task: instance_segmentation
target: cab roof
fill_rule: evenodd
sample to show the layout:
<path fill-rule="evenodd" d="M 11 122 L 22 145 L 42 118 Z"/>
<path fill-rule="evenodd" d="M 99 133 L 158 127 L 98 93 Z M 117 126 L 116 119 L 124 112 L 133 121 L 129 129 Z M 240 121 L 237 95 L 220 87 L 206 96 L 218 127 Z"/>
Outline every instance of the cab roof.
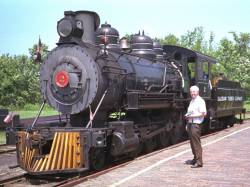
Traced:
<path fill-rule="evenodd" d="M 166 54 L 167 58 L 176 60 L 180 60 L 188 62 L 202 62 L 217 63 L 216 59 L 210 56 L 205 55 L 196 51 L 188 49 L 183 47 L 171 45 L 163 45 L 163 49 Z"/>

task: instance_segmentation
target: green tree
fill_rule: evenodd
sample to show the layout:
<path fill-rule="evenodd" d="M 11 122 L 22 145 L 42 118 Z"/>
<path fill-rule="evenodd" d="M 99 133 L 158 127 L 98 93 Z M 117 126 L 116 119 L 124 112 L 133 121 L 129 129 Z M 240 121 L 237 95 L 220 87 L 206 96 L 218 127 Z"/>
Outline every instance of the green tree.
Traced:
<path fill-rule="evenodd" d="M 194 50 L 199 52 L 206 53 L 208 48 L 207 43 L 205 40 L 204 31 L 203 27 L 195 27 L 194 30 L 190 31 L 187 31 L 187 33 L 181 36 L 180 41 L 180 45 L 187 48 Z"/>
<path fill-rule="evenodd" d="M 250 52 L 249 48 L 250 40 L 250 33 L 242 33 L 238 34 L 234 32 L 230 32 L 233 36 L 233 40 L 230 40 L 226 38 L 224 38 L 220 41 L 218 49 L 215 54 L 216 58 L 217 58 L 219 63 L 217 67 L 217 71 L 224 72 L 225 76 L 230 78 L 230 80 L 233 80 L 241 82 L 242 86 L 248 89 L 250 88 Z"/>
<path fill-rule="evenodd" d="M 209 55 L 214 55 L 215 50 L 214 37 L 214 33 L 210 31 L 209 40 L 210 41 L 206 41 L 205 37 L 205 33 L 203 27 L 195 27 L 192 31 L 188 31 L 179 38 L 173 34 L 169 34 L 163 38 L 159 39 L 158 39 L 162 45 L 163 44 L 175 45 L 184 47 L 203 53 Z"/>
<path fill-rule="evenodd" d="M 0 74 L 1 78 L 0 87 L 0 105 L 7 107 L 21 107 L 28 103 L 31 104 L 39 103 L 40 99 L 39 78 L 39 72 L 40 66 L 38 63 L 34 63 L 34 55 L 37 48 L 37 43 L 31 48 L 29 49 L 30 57 L 23 55 L 12 56 L 5 54 L 0 56 Z M 48 51 L 47 52 L 48 47 L 44 44 L 42 44 L 43 48 L 42 53 L 42 59 L 44 58 Z"/>
<path fill-rule="evenodd" d="M 159 42 L 164 45 L 166 44 L 171 45 L 179 45 L 179 40 L 177 36 L 176 38 L 176 36 L 172 34 L 168 34 L 168 35 L 163 38 L 164 39 L 159 39 Z"/>
<path fill-rule="evenodd" d="M 39 101 L 40 97 L 38 81 L 38 73 L 39 69 L 38 65 L 34 64 L 27 56 L 23 55 L 16 56 L 2 55 L 0 58 L 0 64 L 1 68 L 0 72 L 1 76 L 0 89 L 0 102 L 2 106 L 16 106 L 22 107 L 27 103 L 31 103 L 33 104 Z"/>
<path fill-rule="evenodd" d="M 239 54 L 245 56 L 249 56 L 250 54 L 250 47 L 249 49 L 250 43 L 250 33 L 241 33 L 237 34 L 236 32 L 230 32 L 233 36 L 235 44 L 235 46 Z"/>

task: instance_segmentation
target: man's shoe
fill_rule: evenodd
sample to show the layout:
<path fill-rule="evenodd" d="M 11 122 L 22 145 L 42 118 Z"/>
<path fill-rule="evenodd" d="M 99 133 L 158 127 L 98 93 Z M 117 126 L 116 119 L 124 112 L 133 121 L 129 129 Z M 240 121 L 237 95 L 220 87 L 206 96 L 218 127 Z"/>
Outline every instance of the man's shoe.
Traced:
<path fill-rule="evenodd" d="M 197 162 L 196 161 L 194 158 L 193 160 L 189 160 L 185 161 L 185 164 L 189 165 L 193 165 Z"/>
<path fill-rule="evenodd" d="M 192 168 L 197 168 L 204 167 L 202 165 L 195 163 L 195 164 L 190 167 Z"/>

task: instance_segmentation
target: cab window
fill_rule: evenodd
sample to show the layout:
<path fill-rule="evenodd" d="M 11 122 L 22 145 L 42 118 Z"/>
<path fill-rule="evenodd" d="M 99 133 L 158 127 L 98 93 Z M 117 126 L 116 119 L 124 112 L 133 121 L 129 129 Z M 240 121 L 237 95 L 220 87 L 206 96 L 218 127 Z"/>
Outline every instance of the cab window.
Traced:
<path fill-rule="evenodd" d="M 202 68 L 203 72 L 202 77 L 204 81 L 208 81 L 209 79 L 209 63 L 207 62 L 203 62 L 203 67 Z"/>

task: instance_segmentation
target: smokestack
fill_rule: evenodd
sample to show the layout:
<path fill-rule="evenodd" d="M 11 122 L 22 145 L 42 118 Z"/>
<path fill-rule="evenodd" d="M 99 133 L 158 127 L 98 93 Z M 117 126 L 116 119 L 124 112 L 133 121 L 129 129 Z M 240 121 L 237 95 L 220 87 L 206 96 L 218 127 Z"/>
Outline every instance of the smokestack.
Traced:
<path fill-rule="evenodd" d="M 83 29 L 84 31 L 82 36 L 82 40 L 85 42 L 95 44 L 95 32 L 97 28 L 98 28 L 100 24 L 100 20 L 99 16 L 96 12 L 88 11 L 76 11 L 75 14 L 76 16 L 74 17 L 78 20 L 82 21 L 83 25 Z"/>

